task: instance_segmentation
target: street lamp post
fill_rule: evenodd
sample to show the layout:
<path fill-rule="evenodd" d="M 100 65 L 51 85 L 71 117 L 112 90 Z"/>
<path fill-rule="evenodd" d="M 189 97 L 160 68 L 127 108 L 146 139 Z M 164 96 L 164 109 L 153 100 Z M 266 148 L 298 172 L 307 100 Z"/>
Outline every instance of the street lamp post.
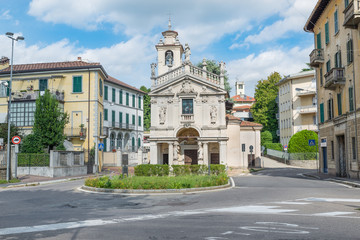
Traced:
<path fill-rule="evenodd" d="M 6 180 L 9 181 L 11 177 L 10 152 L 11 148 L 10 147 L 10 128 L 11 126 L 10 119 L 11 110 L 10 112 L 11 104 L 11 95 L 12 85 L 13 65 L 13 59 L 14 45 L 14 41 L 23 40 L 24 40 L 24 37 L 20 36 L 16 36 L 18 37 L 14 38 L 14 33 L 8 32 L 7 31 L 6 36 L 12 40 L 12 44 L 11 61 L 10 80 L 9 84 L 8 85 L 9 93 L 8 110 L 8 114 L 7 118 L 8 126 L 7 145 L 7 176 Z"/>

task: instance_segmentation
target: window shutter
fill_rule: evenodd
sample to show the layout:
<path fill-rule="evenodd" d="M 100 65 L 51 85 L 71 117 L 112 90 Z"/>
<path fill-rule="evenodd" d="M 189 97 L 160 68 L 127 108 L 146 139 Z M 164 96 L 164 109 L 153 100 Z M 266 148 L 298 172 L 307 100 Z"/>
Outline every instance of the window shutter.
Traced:
<path fill-rule="evenodd" d="M 354 107 L 353 92 L 353 88 L 351 87 L 349 87 L 349 109 L 350 111 L 354 111 Z"/>
<path fill-rule="evenodd" d="M 108 86 L 105 86 L 104 89 L 104 100 L 108 100 Z"/>
<path fill-rule="evenodd" d="M 123 104 L 123 94 L 122 90 L 120 90 L 119 103 L 122 104 Z"/>
<path fill-rule="evenodd" d="M 329 38 L 329 23 L 328 21 L 325 25 L 325 43 L 328 44 L 330 39 Z"/>
<path fill-rule="evenodd" d="M 321 43 L 321 33 L 318 33 L 317 36 L 317 49 L 321 49 L 322 48 Z"/>
<path fill-rule="evenodd" d="M 338 13 L 337 9 L 334 13 L 334 27 L 335 35 L 337 33 L 339 29 L 338 28 Z"/>
<path fill-rule="evenodd" d="M 341 93 L 339 93 L 338 95 L 337 93 L 337 97 L 338 111 L 338 116 L 342 115 L 342 104 Z"/>
<path fill-rule="evenodd" d="M 108 109 L 104 109 L 104 120 L 107 121 L 108 119 Z"/>

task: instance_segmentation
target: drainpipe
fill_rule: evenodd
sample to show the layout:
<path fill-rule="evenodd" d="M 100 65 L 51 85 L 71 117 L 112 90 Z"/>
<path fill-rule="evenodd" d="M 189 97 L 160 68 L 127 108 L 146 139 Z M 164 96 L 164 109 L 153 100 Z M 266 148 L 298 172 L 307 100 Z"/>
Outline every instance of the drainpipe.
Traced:
<path fill-rule="evenodd" d="M 359 179 L 359 174 L 360 168 L 358 160 L 358 139 L 357 122 L 357 110 L 356 93 L 356 89 L 355 72 L 355 59 L 353 59 L 353 83 L 354 87 L 353 90 L 354 94 L 355 110 L 355 155 L 356 161 L 358 165 L 358 177 Z M 351 38 L 354 45 L 353 36 L 353 30 L 351 30 Z M 354 56 L 354 52 L 353 50 L 353 54 Z"/>
<path fill-rule="evenodd" d="M 88 163 L 89 165 L 90 157 L 90 69 L 88 69 L 88 89 L 89 87 L 88 92 L 88 137 L 87 135 L 88 143 Z"/>

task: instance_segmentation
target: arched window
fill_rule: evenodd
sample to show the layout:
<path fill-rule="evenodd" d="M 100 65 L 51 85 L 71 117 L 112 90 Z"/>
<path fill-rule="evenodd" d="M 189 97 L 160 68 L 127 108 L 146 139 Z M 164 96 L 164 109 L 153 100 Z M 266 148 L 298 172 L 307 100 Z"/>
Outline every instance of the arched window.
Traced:
<path fill-rule="evenodd" d="M 169 50 L 165 52 L 165 64 L 169 66 L 172 66 L 173 64 L 173 58 L 174 60 L 173 56 L 173 52 L 170 50 Z"/>
<path fill-rule="evenodd" d="M 138 141 L 138 148 L 142 147 L 141 146 L 141 138 L 139 136 Z"/>
<path fill-rule="evenodd" d="M 113 151 L 111 150 L 115 149 L 115 133 L 111 133 L 110 138 L 110 150 Z"/>
<path fill-rule="evenodd" d="M 121 150 L 122 150 L 122 134 L 120 133 L 118 133 L 117 140 L 117 148 Z"/>

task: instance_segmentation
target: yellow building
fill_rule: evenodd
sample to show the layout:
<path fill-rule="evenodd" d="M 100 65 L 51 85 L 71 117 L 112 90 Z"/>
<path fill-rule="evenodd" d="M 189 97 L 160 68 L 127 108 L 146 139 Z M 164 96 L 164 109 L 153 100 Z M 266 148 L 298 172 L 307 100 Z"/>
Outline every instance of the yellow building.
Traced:
<path fill-rule="evenodd" d="M 100 63 L 92 63 L 84 62 L 79 57 L 77 61 L 44 63 L 13 65 L 13 71 L 11 116 L 11 122 L 22 129 L 26 135 L 30 133 L 34 122 L 35 99 L 47 89 L 55 95 L 61 106 L 69 115 L 69 122 L 66 126 L 64 131 L 67 138 L 73 144 L 74 150 L 85 151 L 85 162 L 88 162 L 91 167 L 94 164 L 101 169 L 102 160 L 97 148 L 103 137 L 105 137 L 103 133 L 103 89 L 104 81 L 108 76 L 104 69 Z M 0 122 L 7 122 L 8 97 L 7 88 L 3 83 L 0 87 Z M 10 81 L 10 74 L 9 59 L 3 57 L 0 61 L 0 81 Z M 95 159 L 88 160 L 88 154 L 91 148 L 95 148 Z M 88 172 L 92 171 L 90 166 Z"/>
<path fill-rule="evenodd" d="M 304 28 L 305 31 L 314 33 L 314 42 L 315 46 L 310 55 L 310 65 L 316 68 L 318 107 L 319 118 L 320 168 L 322 172 L 342 177 L 359 178 L 359 147 L 360 117 L 359 112 L 360 103 L 359 99 L 360 89 L 359 62 L 359 32 L 360 12 L 359 10 L 360 0 L 318 0 L 317 4 L 308 19 Z"/>

